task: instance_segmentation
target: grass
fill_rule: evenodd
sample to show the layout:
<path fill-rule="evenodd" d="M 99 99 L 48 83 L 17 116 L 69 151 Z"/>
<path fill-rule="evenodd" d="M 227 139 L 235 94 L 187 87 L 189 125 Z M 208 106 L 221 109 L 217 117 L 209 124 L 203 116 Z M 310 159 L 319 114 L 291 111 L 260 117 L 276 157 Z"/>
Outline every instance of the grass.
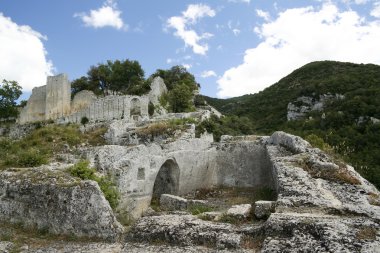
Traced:
<path fill-rule="evenodd" d="M 185 130 L 186 128 L 186 124 L 191 124 L 197 122 L 193 119 L 175 119 L 171 120 L 163 121 L 151 124 L 143 128 L 137 129 L 137 134 L 143 138 L 146 139 L 153 141 L 155 137 L 161 136 L 165 136 L 173 137 L 176 131 L 179 130 Z"/>
<path fill-rule="evenodd" d="M 193 215 L 198 215 L 205 212 L 209 212 L 214 210 L 215 209 L 209 206 L 203 205 L 190 205 L 188 208 L 188 209 L 192 214 Z"/>
<path fill-rule="evenodd" d="M 96 175 L 96 170 L 92 168 L 89 167 L 89 162 L 84 160 L 82 160 L 69 169 L 69 171 L 71 175 L 82 179 L 83 180 L 92 180 L 97 182 L 105 197 L 113 210 L 118 204 L 118 203 L 120 196 L 115 186 L 109 177 L 99 176 Z"/>
<path fill-rule="evenodd" d="M 100 128 L 84 134 L 79 131 L 79 125 L 51 125 L 42 126 L 34 130 L 28 135 L 22 139 L 18 140 L 12 140 L 8 138 L 0 138 L 0 169 L 12 167 L 34 167 L 46 164 L 53 158 L 55 154 L 66 151 L 67 147 L 75 147 L 83 143 L 87 143 L 94 146 L 97 145 L 101 145 L 105 143 L 103 136 L 107 128 Z"/>

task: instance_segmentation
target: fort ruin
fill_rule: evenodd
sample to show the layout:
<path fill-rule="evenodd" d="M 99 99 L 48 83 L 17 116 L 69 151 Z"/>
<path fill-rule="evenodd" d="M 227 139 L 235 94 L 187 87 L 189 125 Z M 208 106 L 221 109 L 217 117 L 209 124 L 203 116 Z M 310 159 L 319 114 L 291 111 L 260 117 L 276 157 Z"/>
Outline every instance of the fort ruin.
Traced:
<path fill-rule="evenodd" d="M 51 120 L 55 120 L 61 123 L 80 123 L 83 117 L 87 118 L 90 122 L 101 121 L 107 121 L 117 119 L 124 119 L 127 121 L 137 121 L 145 119 L 149 119 L 148 107 L 151 102 L 154 106 L 159 105 L 159 97 L 168 90 L 162 78 L 157 77 L 152 81 L 149 93 L 143 96 L 123 95 L 111 95 L 97 98 L 93 92 L 86 90 L 78 92 L 71 101 L 71 85 L 66 74 L 59 74 L 61 75 L 47 77 L 47 84 L 43 86 L 34 88 L 26 106 L 21 110 L 18 123 L 23 124 L 41 121 Z"/>

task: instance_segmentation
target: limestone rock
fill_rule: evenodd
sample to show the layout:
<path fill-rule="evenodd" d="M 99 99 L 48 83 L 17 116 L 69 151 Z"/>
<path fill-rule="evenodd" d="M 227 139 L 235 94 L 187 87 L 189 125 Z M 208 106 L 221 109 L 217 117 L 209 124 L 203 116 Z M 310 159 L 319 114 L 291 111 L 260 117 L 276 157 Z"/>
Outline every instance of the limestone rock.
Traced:
<path fill-rule="evenodd" d="M 240 205 L 234 205 L 230 208 L 227 211 L 227 215 L 228 215 L 235 218 L 240 219 L 246 219 L 249 217 L 251 210 L 251 205 L 249 204 L 242 204 Z"/>
<path fill-rule="evenodd" d="M 215 212 L 205 212 L 200 214 L 200 218 L 204 220 L 217 221 L 219 221 L 223 214 L 222 212 L 218 212 L 214 211 Z"/>
<path fill-rule="evenodd" d="M 264 218 L 269 217 L 271 213 L 275 211 L 275 202 L 273 201 L 256 201 L 254 207 L 254 213 L 256 217 L 256 218 L 260 219 Z"/>
<path fill-rule="evenodd" d="M 271 137 L 269 138 L 268 143 L 270 144 L 277 145 L 281 145 L 286 147 L 292 151 L 293 152 L 299 153 L 306 152 L 307 148 L 311 148 L 311 145 L 300 137 L 289 134 L 286 133 L 281 131 L 276 131 L 278 132 L 273 133 Z"/>
<path fill-rule="evenodd" d="M 131 228 L 131 232 L 128 236 L 128 241 L 139 242 L 149 242 L 160 241 L 176 245 L 206 245 L 210 247 L 217 247 L 220 249 L 228 248 L 233 249 L 239 249 L 243 236 L 243 235 L 237 231 L 236 227 L 230 224 L 220 223 L 215 223 L 208 221 L 204 221 L 192 215 L 160 215 L 162 216 L 144 217 L 139 219 L 135 225 Z"/>
<path fill-rule="evenodd" d="M 177 210 L 186 210 L 188 202 L 187 199 L 181 198 L 181 197 L 168 194 L 162 194 L 160 198 L 160 207 L 164 210 L 172 211 Z"/>
<path fill-rule="evenodd" d="M 62 234 L 103 238 L 109 240 L 115 240 L 123 229 L 115 217 L 112 210 L 96 182 L 92 181 L 84 181 L 74 178 L 63 172 L 51 169 L 41 168 L 7 170 L 0 172 L 0 220 L 6 221 L 12 223 L 22 223 L 26 227 L 38 229 L 45 229 L 54 234 Z"/>

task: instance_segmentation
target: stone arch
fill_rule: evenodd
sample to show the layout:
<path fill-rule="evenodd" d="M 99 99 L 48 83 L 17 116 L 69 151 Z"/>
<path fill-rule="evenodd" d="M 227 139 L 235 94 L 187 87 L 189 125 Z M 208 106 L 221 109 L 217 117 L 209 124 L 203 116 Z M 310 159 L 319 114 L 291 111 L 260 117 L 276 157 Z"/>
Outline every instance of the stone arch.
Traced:
<path fill-rule="evenodd" d="M 133 98 L 132 100 L 131 98 L 130 107 L 130 113 L 131 117 L 136 116 L 141 116 L 141 103 L 139 99 L 137 98 Z"/>
<path fill-rule="evenodd" d="M 179 181 L 180 171 L 177 163 L 172 159 L 168 159 L 170 160 L 166 160 L 160 168 L 157 174 L 154 185 L 153 189 L 152 198 L 155 199 L 159 198 L 162 194 L 171 194 L 175 195 L 178 194 L 179 188 Z"/>

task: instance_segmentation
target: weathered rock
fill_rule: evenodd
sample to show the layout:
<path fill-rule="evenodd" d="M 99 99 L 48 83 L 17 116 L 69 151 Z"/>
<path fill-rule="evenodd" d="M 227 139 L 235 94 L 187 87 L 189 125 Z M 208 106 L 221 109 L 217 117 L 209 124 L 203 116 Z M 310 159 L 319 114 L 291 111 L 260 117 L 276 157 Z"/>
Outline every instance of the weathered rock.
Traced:
<path fill-rule="evenodd" d="M 46 230 L 54 234 L 74 234 L 78 236 L 96 237 L 114 241 L 123 230 L 121 226 L 115 217 L 112 210 L 96 182 L 92 181 L 81 181 L 68 175 L 64 172 L 50 169 L 45 167 L 40 168 L 7 170 L 0 173 L 0 220 L 21 224 L 25 227 Z"/>
<path fill-rule="evenodd" d="M 223 214 L 222 212 L 218 212 L 214 211 L 216 212 L 205 212 L 200 214 L 200 218 L 204 220 L 217 221 L 219 221 Z"/>
<path fill-rule="evenodd" d="M 227 211 L 227 215 L 228 215 L 235 218 L 243 220 L 248 218 L 250 216 L 251 212 L 251 204 L 243 204 L 239 205 L 235 205 L 228 209 Z"/>
<path fill-rule="evenodd" d="M 145 242 L 163 242 L 176 245 L 205 245 L 220 249 L 228 248 L 235 249 L 240 248 L 244 233 L 250 234 L 255 233 L 255 228 L 239 228 L 231 224 L 215 223 L 199 219 L 195 216 L 189 215 L 161 215 L 163 216 L 146 217 L 140 218 L 132 228 L 128 236 L 128 241 Z"/>
<path fill-rule="evenodd" d="M 161 209 L 170 211 L 179 210 L 186 210 L 187 208 L 188 203 L 187 199 L 185 199 L 181 197 L 168 194 L 162 194 L 160 198 L 160 205 Z"/>
<path fill-rule="evenodd" d="M 14 246 L 15 245 L 11 242 L 4 241 L 0 241 L 0 253 L 7 253 L 11 252 L 11 251 Z"/>
<path fill-rule="evenodd" d="M 269 138 L 268 143 L 269 144 L 284 146 L 291 150 L 293 152 L 299 153 L 306 152 L 307 148 L 311 148 L 311 145 L 300 137 L 292 135 L 286 133 L 281 131 L 276 131 L 278 132 L 273 133 L 271 137 Z"/>
<path fill-rule="evenodd" d="M 277 202 L 271 201 L 256 201 L 254 207 L 254 214 L 256 218 L 260 219 L 269 217 L 271 213 L 275 211 L 275 203 Z"/>

